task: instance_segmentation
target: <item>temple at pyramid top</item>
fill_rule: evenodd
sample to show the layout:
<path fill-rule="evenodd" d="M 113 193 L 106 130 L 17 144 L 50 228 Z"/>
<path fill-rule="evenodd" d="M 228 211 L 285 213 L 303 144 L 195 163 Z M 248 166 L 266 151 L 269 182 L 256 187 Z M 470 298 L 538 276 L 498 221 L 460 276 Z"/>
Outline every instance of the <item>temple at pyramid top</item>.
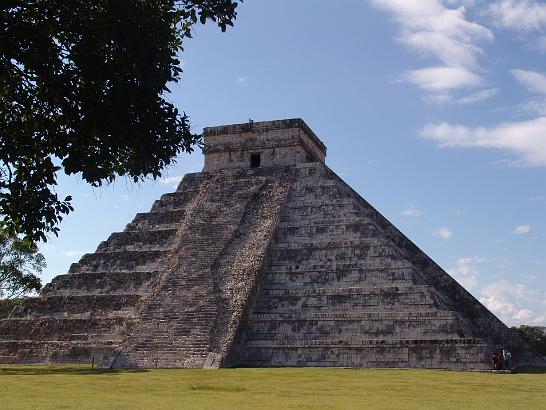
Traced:
<path fill-rule="evenodd" d="M 204 143 L 205 165 L 203 171 L 213 171 L 225 169 L 250 168 L 277 166 L 288 166 L 302 163 L 317 162 L 325 163 L 326 147 L 301 118 L 247 123 L 204 128 Z"/>

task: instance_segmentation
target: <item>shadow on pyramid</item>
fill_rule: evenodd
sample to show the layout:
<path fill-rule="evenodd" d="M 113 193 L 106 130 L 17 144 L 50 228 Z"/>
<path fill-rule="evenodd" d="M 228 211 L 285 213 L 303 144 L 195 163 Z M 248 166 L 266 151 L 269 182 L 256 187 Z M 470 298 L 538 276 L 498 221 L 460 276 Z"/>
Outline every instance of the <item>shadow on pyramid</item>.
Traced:
<path fill-rule="evenodd" d="M 69 274 L 55 277 L 38 298 L 30 299 L 0 323 L 0 363 L 93 363 L 112 368 L 272 366 L 306 366 L 428 368 L 483 370 L 491 368 L 490 357 L 497 348 L 507 347 L 512 351 L 515 364 L 539 364 L 542 360 L 507 327 L 325 165 L 326 147 L 300 118 L 205 128 L 205 166 L 203 172 L 186 175 L 175 192 L 161 196 L 148 213 L 139 213 L 123 232 L 115 233 L 70 268 Z"/>

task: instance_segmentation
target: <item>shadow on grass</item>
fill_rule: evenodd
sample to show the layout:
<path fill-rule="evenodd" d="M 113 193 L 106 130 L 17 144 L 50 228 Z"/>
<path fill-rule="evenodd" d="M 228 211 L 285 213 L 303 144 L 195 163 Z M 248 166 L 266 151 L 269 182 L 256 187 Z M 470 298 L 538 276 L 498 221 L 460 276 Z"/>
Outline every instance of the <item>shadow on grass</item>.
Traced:
<path fill-rule="evenodd" d="M 546 365 L 544 366 L 522 366 L 517 368 L 513 373 L 522 374 L 546 374 Z"/>
<path fill-rule="evenodd" d="M 246 391 L 246 388 L 242 386 L 222 386 L 206 385 L 201 384 L 197 385 L 190 385 L 191 390 L 194 391 L 218 392 L 231 392 L 236 393 Z"/>
<path fill-rule="evenodd" d="M 92 369 L 89 367 L 77 366 L 56 366 L 52 367 L 46 366 L 12 366 L 14 367 L 6 366 L 0 366 L 0 376 L 13 375 L 49 375 L 53 374 L 62 375 L 112 375 L 124 373 L 139 373 L 148 372 L 148 369 Z"/>

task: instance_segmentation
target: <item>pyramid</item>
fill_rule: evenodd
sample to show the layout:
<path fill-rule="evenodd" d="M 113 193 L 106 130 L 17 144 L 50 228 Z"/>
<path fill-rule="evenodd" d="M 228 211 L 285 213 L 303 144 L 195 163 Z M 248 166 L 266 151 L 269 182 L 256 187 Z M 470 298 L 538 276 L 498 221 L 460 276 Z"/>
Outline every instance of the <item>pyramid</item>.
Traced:
<path fill-rule="evenodd" d="M 204 128 L 204 171 L 185 175 L 175 192 L 163 195 L 147 213 L 139 213 L 123 232 L 114 233 L 91 254 L 87 254 L 71 266 L 68 274 L 55 277 L 37 298 L 28 300 L 0 322 L 0 363 L 95 363 L 104 367 L 168 367 L 211 368 L 241 366 L 322 366 L 469 369 L 489 369 L 492 351 L 505 346 L 512 350 L 515 364 L 533 364 L 541 361 L 514 333 L 325 165 L 326 147 L 300 118 Z"/>

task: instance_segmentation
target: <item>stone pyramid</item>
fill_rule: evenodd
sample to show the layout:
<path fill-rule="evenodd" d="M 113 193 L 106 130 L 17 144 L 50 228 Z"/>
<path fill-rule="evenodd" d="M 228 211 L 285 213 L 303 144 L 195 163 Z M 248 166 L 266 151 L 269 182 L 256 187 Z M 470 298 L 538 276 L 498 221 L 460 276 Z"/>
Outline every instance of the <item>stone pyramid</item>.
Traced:
<path fill-rule="evenodd" d="M 14 310 L 8 319 L 0 321 L 0 363 L 95 363 L 108 367 L 337 366 L 364 367 L 410 367 L 458 369 L 489 369 L 492 350 L 506 346 L 512 349 L 516 363 L 538 363 L 539 359 L 517 336 L 325 165 L 326 147 L 300 118 L 205 128 L 205 164 L 203 172 L 186 175 L 175 192 L 161 196 L 148 213 L 139 213 L 123 232 L 115 233 L 99 245 L 95 253 L 85 255 L 64 275 L 56 276 L 40 295 Z"/>

